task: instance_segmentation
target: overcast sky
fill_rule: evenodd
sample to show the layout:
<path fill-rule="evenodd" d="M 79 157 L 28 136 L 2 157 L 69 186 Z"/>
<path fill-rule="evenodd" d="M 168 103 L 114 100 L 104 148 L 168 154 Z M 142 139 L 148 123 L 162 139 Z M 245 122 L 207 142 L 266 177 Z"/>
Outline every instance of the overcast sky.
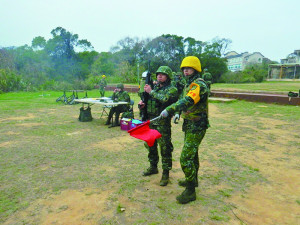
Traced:
<path fill-rule="evenodd" d="M 173 34 L 185 37 L 191 37 L 201 41 L 209 41 L 216 37 L 233 40 L 229 50 L 239 52 L 260 52 L 266 57 L 278 61 L 291 53 L 296 49 L 300 49 L 300 0 L 223 0 L 113 0 L 0 0 L 0 46 L 4 47 L 13 46 L 30 45 L 33 38 L 42 35 L 47 41 L 51 36 L 50 31 L 59 26 L 74 34 L 78 34 L 80 39 L 86 39 L 91 42 L 97 52 L 107 51 L 120 40 L 126 37 L 154 38 L 163 34 Z"/>

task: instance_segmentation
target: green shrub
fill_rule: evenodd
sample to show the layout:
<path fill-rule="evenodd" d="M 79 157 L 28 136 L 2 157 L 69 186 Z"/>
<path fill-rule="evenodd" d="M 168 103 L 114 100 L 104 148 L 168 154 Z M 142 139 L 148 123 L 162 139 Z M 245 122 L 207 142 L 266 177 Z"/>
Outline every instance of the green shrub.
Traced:
<path fill-rule="evenodd" d="M 17 75 L 15 72 L 8 69 L 0 69 L 0 91 L 3 92 L 17 91 L 22 89 L 26 83 L 22 80 L 22 76 L 21 75 Z"/>
<path fill-rule="evenodd" d="M 267 72 L 268 73 L 265 65 L 255 64 L 254 64 L 246 67 L 243 71 L 239 71 L 233 72 L 229 71 L 221 75 L 219 82 L 224 83 L 249 83 L 260 82 L 264 81 L 267 76 Z"/>

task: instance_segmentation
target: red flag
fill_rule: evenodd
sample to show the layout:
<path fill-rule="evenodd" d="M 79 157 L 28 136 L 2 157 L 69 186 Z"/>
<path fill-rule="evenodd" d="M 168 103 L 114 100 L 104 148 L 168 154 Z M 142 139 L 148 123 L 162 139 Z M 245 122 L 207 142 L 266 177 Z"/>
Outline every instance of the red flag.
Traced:
<path fill-rule="evenodd" d="M 149 126 L 150 122 L 148 119 L 148 121 L 130 130 L 128 130 L 128 133 L 132 136 L 138 139 L 146 141 L 146 142 L 150 148 L 151 147 L 154 145 L 156 139 L 160 138 L 162 135 L 156 130 L 152 129 L 151 130 Z"/>

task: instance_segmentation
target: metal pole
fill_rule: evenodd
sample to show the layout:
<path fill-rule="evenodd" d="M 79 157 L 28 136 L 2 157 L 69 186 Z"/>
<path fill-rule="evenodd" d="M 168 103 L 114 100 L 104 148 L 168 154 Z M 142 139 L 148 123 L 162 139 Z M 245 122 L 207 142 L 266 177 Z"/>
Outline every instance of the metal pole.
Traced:
<path fill-rule="evenodd" d="M 159 117 L 156 117 L 150 120 L 150 122 L 152 122 L 156 120 L 161 118 L 161 116 L 157 116 Z"/>
<path fill-rule="evenodd" d="M 139 63 L 137 63 L 137 75 L 138 85 L 140 89 L 140 85 L 139 72 Z"/>

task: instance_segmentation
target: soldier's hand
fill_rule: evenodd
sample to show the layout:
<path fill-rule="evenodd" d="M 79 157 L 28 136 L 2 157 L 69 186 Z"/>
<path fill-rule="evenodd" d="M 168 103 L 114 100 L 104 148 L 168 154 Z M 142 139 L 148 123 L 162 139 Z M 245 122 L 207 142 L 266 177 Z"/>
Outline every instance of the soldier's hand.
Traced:
<path fill-rule="evenodd" d="M 141 109 L 145 107 L 145 103 L 141 100 L 140 101 L 138 104 L 139 105 Z"/>
<path fill-rule="evenodd" d="M 175 116 L 173 118 L 173 122 L 176 124 L 178 124 L 178 120 L 180 119 L 180 115 L 179 114 L 175 114 Z"/>
<path fill-rule="evenodd" d="M 150 93 L 152 90 L 150 85 L 146 84 L 144 87 L 144 91 L 148 93 Z"/>
<path fill-rule="evenodd" d="M 160 115 L 160 117 L 164 118 L 168 117 L 169 114 L 167 110 L 163 110 Z"/>

